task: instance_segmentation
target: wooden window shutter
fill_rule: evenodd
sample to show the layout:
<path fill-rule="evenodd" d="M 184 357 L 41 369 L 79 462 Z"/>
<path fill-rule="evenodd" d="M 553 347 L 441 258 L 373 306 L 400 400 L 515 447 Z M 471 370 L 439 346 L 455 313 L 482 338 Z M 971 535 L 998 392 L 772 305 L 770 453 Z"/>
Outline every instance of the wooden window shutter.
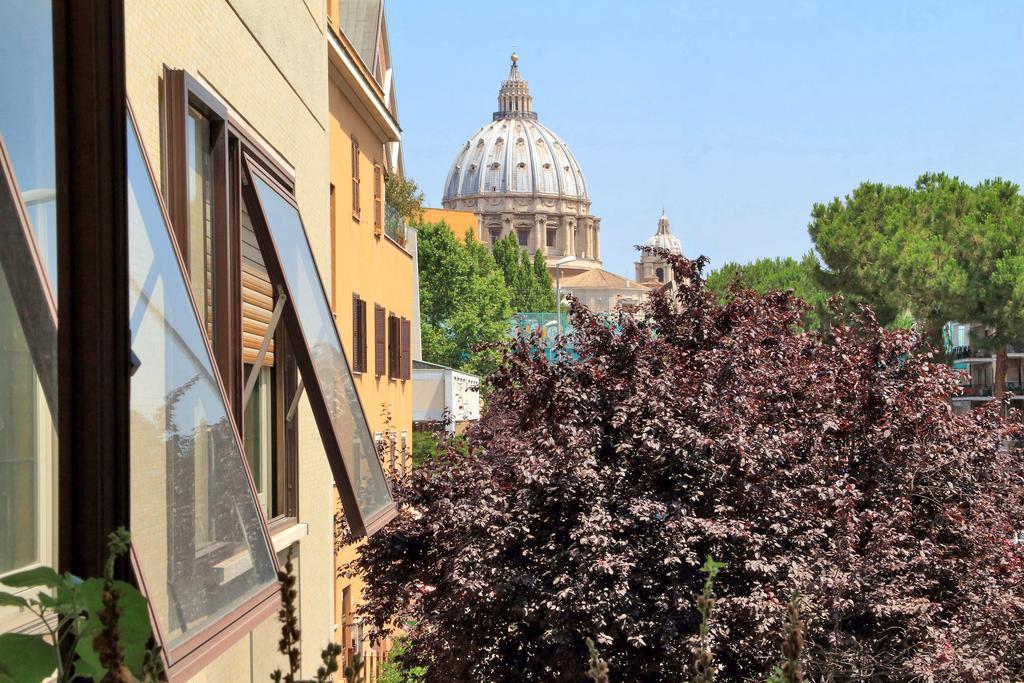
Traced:
<path fill-rule="evenodd" d="M 360 201 L 359 154 L 359 144 L 356 138 L 353 136 L 351 140 L 352 144 L 352 206 L 353 215 L 358 219 L 360 212 Z"/>
<path fill-rule="evenodd" d="M 383 228 L 383 198 L 382 175 L 382 168 L 378 165 L 374 165 L 374 229 L 375 235 L 380 235 Z"/>
<path fill-rule="evenodd" d="M 239 205 L 241 229 L 241 287 L 242 355 L 244 363 L 255 363 L 260 348 L 269 326 L 275 303 L 273 288 L 245 203 Z M 264 366 L 274 366 L 274 345 L 273 339 L 263 360 Z"/>
<path fill-rule="evenodd" d="M 403 317 L 401 320 L 401 379 L 406 380 L 411 379 L 411 322 Z"/>
<path fill-rule="evenodd" d="M 379 305 L 375 305 L 375 326 L 375 374 L 379 377 L 386 374 L 386 356 L 385 309 Z"/>

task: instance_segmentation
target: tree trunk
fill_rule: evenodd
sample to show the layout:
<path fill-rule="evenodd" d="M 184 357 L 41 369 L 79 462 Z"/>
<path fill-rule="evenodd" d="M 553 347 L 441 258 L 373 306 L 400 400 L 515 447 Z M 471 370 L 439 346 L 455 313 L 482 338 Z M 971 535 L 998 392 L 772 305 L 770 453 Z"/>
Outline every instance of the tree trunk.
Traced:
<path fill-rule="evenodd" d="M 1005 378 L 1007 366 L 1008 348 L 1005 344 L 998 348 L 996 355 L 993 388 L 993 395 L 997 400 L 1002 401 L 1005 390 Z M 1000 411 L 1005 413 L 1005 410 Z"/>

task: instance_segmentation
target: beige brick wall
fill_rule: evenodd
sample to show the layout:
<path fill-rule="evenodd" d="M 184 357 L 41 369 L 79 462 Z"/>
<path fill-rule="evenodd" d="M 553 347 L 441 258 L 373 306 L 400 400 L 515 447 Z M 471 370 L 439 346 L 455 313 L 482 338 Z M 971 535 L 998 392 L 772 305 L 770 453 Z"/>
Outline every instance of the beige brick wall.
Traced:
<path fill-rule="evenodd" d="M 159 89 L 164 66 L 187 70 L 233 108 L 295 170 L 296 198 L 323 278 L 330 283 L 330 269 L 327 71 L 324 4 L 313 0 L 130 0 L 126 2 L 126 64 L 128 92 L 152 166 L 159 176 L 161 147 Z M 298 572 L 305 676 L 311 676 L 317 667 L 320 649 L 333 638 L 333 480 L 307 400 L 303 399 L 299 414 L 300 425 L 299 520 L 309 525 L 309 535 L 300 542 Z M 276 649 L 280 625 L 271 617 L 192 679 L 198 681 L 266 681 L 274 667 L 285 665 Z"/>

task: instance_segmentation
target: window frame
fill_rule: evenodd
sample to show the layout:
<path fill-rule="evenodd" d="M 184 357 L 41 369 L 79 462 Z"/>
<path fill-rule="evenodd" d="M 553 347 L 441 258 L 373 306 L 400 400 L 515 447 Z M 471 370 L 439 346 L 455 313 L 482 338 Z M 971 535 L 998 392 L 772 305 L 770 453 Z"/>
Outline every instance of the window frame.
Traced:
<path fill-rule="evenodd" d="M 188 216 L 186 123 L 189 109 L 194 107 L 211 121 L 211 136 L 217 138 L 214 144 L 214 223 L 215 235 L 213 278 L 215 360 L 228 393 L 229 407 L 237 425 L 244 425 L 242 394 L 245 381 L 242 328 L 242 250 L 241 246 L 242 166 L 247 158 L 254 159 L 292 192 L 291 175 L 273 160 L 272 156 L 235 116 L 228 106 L 187 71 L 165 67 L 161 84 L 162 104 L 162 197 L 169 212 L 176 239 L 188 239 Z M 273 336 L 275 353 L 273 433 L 277 464 L 273 469 L 275 496 L 280 495 L 281 512 L 267 518 L 267 523 L 275 532 L 298 522 L 299 510 L 297 415 L 287 420 L 287 412 L 297 388 L 295 361 L 283 326 Z"/>
<path fill-rule="evenodd" d="M 229 134 L 229 115 L 227 106 L 186 71 L 165 67 L 161 84 L 162 99 L 161 125 L 161 189 L 178 245 L 184 254 L 190 253 L 188 190 L 187 128 L 190 109 L 194 109 L 208 119 L 210 125 L 213 186 L 212 282 L 213 332 L 212 345 L 215 351 L 215 359 L 231 400 L 230 407 L 238 424 L 241 419 L 241 392 L 244 381 L 241 368 L 240 242 L 233 207 L 228 200 L 232 193 Z"/>
<path fill-rule="evenodd" d="M 276 581 L 264 587 L 231 610 L 171 648 L 165 647 L 166 639 L 151 600 L 149 604 L 150 619 L 156 641 L 163 646 L 161 652 L 169 678 L 183 680 L 197 673 L 258 624 L 273 615 L 280 606 L 280 586 Z M 225 402 L 228 420 L 257 511 L 260 524 L 276 570 L 281 570 L 277 554 L 273 550 L 273 540 L 258 494 L 244 449 L 244 443 L 231 409 L 231 402 L 222 379 L 210 339 L 205 333 L 202 338 L 210 358 L 220 393 Z M 187 281 L 187 269 L 168 210 L 154 172 L 130 102 L 126 101 L 127 121 L 133 126 L 154 193 L 157 199 L 180 271 Z M 132 564 L 140 589 L 145 596 L 149 594 L 145 579 L 145 569 L 132 549 Z M 204 326 L 191 286 L 185 287 L 188 298 L 201 330 Z M 123 179 L 127 186 L 127 171 Z"/>
<path fill-rule="evenodd" d="M 321 437 L 350 529 L 356 535 L 372 535 L 398 514 L 397 505 L 393 502 L 367 518 L 363 518 L 346 464 L 340 439 L 337 433 L 313 363 L 310 348 L 292 301 L 284 309 L 283 318 L 289 337 L 295 341 L 295 356 L 302 376 L 317 380 L 303 383 Z M 311 244 L 298 206 L 293 195 L 277 179 L 255 160 L 247 159 L 243 166 L 243 172 L 248 181 L 243 191 L 258 240 L 272 279 L 279 281 L 288 292 L 288 281 L 282 266 L 282 261 L 266 218 L 266 212 L 255 186 L 255 176 L 263 181 L 297 212 L 307 245 Z M 313 265 L 321 293 L 329 309 L 330 300 L 324 287 L 322 275 L 314 254 Z M 355 408 L 361 412 L 365 424 L 369 424 L 361 396 L 355 391 Z M 336 325 L 332 328 L 338 339 L 338 345 L 349 372 L 351 368 Z M 383 483 L 393 501 L 390 484 L 385 474 Z"/>

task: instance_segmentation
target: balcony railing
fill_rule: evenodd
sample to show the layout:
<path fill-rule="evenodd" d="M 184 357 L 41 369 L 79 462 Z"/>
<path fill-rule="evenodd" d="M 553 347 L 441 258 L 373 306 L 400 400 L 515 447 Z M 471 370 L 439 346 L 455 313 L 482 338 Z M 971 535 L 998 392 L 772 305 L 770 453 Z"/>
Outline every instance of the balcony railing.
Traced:
<path fill-rule="evenodd" d="M 398 209 L 389 204 L 385 203 L 384 218 L 384 231 L 386 235 L 403 247 L 407 244 L 407 227 L 405 218 Z"/>

